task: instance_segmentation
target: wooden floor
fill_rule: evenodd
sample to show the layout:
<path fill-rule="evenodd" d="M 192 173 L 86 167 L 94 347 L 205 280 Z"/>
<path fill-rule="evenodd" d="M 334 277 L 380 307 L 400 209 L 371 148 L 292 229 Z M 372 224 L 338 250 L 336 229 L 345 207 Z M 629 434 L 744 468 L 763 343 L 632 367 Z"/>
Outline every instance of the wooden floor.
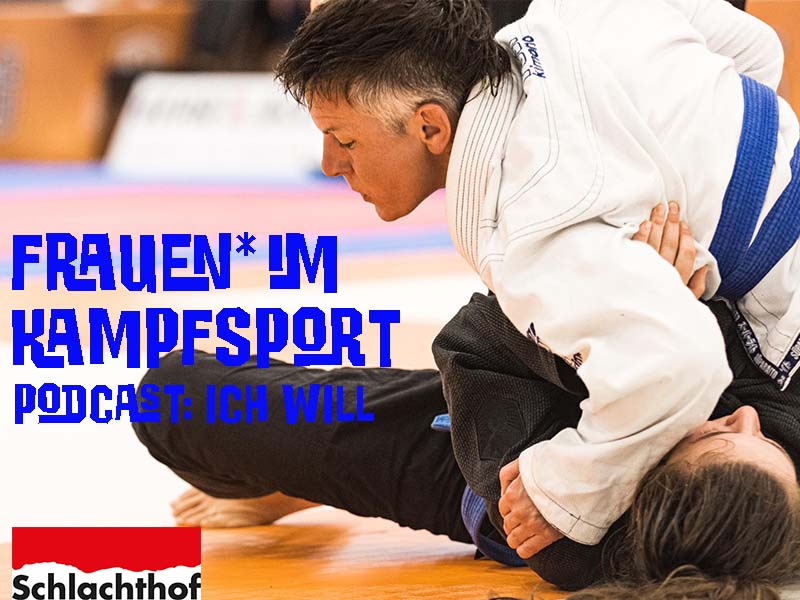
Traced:
<path fill-rule="evenodd" d="M 10 544 L 0 544 L 0 599 L 5 600 L 10 597 L 11 589 L 11 548 Z"/>
<path fill-rule="evenodd" d="M 515 597 L 524 600 L 549 600 L 564 597 L 551 587 L 544 584 L 529 570 L 505 568 L 485 559 L 474 561 L 472 546 L 455 543 L 443 537 L 403 528 L 385 520 L 359 518 L 331 508 L 316 508 L 289 517 L 272 526 L 229 530 L 204 530 L 203 535 L 202 572 L 202 599 L 207 600 L 283 600 L 295 599 L 344 600 L 415 599 L 432 598 L 440 600 L 485 600 L 496 597 Z M 0 545 L 0 598 L 8 598 L 10 587 L 10 545 Z"/>

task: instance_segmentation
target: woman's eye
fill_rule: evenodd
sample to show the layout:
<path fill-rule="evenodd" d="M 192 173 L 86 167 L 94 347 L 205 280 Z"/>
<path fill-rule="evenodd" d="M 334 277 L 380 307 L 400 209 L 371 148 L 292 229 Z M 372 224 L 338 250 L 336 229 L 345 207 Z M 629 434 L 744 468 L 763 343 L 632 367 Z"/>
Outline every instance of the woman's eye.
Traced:
<path fill-rule="evenodd" d="M 354 140 L 353 142 L 345 143 L 339 142 L 340 147 L 347 149 L 352 149 L 355 143 Z"/>

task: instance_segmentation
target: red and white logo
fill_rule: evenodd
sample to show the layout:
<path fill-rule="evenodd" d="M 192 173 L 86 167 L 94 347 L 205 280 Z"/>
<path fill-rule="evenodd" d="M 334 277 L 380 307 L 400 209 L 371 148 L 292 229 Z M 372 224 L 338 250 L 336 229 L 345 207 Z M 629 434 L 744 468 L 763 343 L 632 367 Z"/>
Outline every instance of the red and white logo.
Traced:
<path fill-rule="evenodd" d="M 200 600 L 201 536 L 199 528 L 12 528 L 12 600 Z"/>

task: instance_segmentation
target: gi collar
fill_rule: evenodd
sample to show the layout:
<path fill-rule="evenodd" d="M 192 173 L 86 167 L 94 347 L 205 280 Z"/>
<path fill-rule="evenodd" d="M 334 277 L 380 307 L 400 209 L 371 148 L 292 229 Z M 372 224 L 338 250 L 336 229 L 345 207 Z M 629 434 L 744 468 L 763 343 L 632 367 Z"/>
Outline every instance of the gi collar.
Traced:
<path fill-rule="evenodd" d="M 489 186 L 490 181 L 498 176 L 505 148 L 505 144 L 514 117 L 524 95 L 520 76 L 516 68 L 500 82 L 499 88 L 493 93 L 488 81 L 481 82 L 473 88 L 460 117 L 449 162 L 446 186 L 448 224 L 450 235 L 460 254 L 478 271 L 478 235 L 480 228 L 481 214 L 487 195 L 496 192 L 499 186 Z M 492 198 L 494 206 L 496 198 Z"/>

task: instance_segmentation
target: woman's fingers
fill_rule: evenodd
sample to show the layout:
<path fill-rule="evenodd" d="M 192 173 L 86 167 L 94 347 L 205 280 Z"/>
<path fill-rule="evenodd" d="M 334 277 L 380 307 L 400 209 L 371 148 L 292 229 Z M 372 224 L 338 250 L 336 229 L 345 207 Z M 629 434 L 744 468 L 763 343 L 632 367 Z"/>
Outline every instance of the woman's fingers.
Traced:
<path fill-rule="evenodd" d="M 688 224 L 680 220 L 680 206 L 676 203 L 670 202 L 666 211 L 663 205 L 658 205 L 651 210 L 650 220 L 642 223 L 632 239 L 636 241 L 646 242 L 658 252 L 661 257 L 676 268 L 683 283 L 688 286 L 697 299 L 701 298 L 705 290 L 705 283 L 708 267 L 704 267 L 695 272 L 694 267 L 697 253 L 696 244 Z"/>
<path fill-rule="evenodd" d="M 527 559 L 533 556 L 546 547 L 564 537 L 559 531 L 545 523 L 542 527 L 531 528 L 517 527 L 507 538 L 507 542 L 510 547 L 515 550 L 521 558 Z"/>
<path fill-rule="evenodd" d="M 666 213 L 664 206 L 660 204 L 652 209 L 650 217 L 650 221 L 651 225 L 649 231 L 647 242 L 652 247 L 659 253 L 665 225 Z"/>
<path fill-rule="evenodd" d="M 679 206 L 675 202 L 670 202 L 667 215 L 665 221 L 660 245 L 659 254 L 670 264 L 675 265 L 677 257 L 681 231 L 680 216 Z"/>
<path fill-rule="evenodd" d="M 516 549 L 518 555 L 524 560 L 526 560 L 532 557 L 539 552 L 559 539 L 564 536 L 558 534 L 548 534 L 544 535 L 537 535 L 528 539 Z"/>
<path fill-rule="evenodd" d="M 683 283 L 687 285 L 694 273 L 694 267 L 696 255 L 696 246 L 689 226 L 685 223 L 679 223 L 680 234 L 677 252 L 674 262 L 674 265 L 680 276 Z"/>
<path fill-rule="evenodd" d="M 689 288 L 697 299 L 701 298 L 705 291 L 706 285 L 706 278 L 709 268 L 708 264 L 697 271 L 691 278 L 688 283 Z"/>
<path fill-rule="evenodd" d="M 515 512 L 509 512 L 504 518 L 503 529 L 507 536 L 509 535 L 522 524 L 522 519 Z"/>
<path fill-rule="evenodd" d="M 501 485 L 501 495 L 505 494 L 508 487 L 519 475 L 519 459 L 516 459 L 502 467 L 499 473 L 499 477 Z"/>
<path fill-rule="evenodd" d="M 668 212 L 662 230 L 662 235 L 660 245 L 657 249 L 660 255 L 670 264 L 675 265 L 677 257 L 681 231 L 680 222 L 680 213 L 678 205 L 674 202 L 670 202 Z"/>
<path fill-rule="evenodd" d="M 658 205 L 651 211 L 650 220 L 642 222 L 638 230 L 634 236 L 633 240 L 646 242 L 671 264 L 674 264 L 677 257 L 680 240 L 680 212 L 677 204 L 670 202 L 669 207 L 669 212 L 665 213 L 663 205 Z"/>
<path fill-rule="evenodd" d="M 513 549 L 516 549 L 532 536 L 535 532 L 534 530 L 527 528 L 522 524 L 512 529 L 510 533 L 507 533 L 506 541 L 509 547 Z"/>
<path fill-rule="evenodd" d="M 518 520 L 519 524 L 508 531 L 506 539 L 507 543 L 512 549 L 516 549 L 533 536 L 548 535 L 554 530 L 541 516 L 528 514 L 523 518 Z"/>
<path fill-rule="evenodd" d="M 647 243 L 652 225 L 651 221 L 645 221 L 641 223 L 637 232 L 632 238 L 633 240 Z"/>

